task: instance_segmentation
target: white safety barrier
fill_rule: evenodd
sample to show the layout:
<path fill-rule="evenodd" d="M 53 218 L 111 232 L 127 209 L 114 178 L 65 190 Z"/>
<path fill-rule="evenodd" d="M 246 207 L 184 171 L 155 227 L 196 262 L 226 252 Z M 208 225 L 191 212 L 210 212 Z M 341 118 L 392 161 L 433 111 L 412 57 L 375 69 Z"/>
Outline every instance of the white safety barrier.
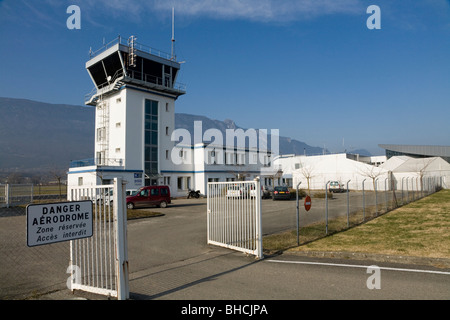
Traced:
<path fill-rule="evenodd" d="M 125 196 L 125 186 L 120 178 L 114 178 L 114 185 L 106 185 L 87 187 L 69 187 L 68 194 L 68 201 L 93 200 L 93 237 L 70 241 L 70 267 L 74 274 L 68 284 L 71 290 L 80 290 L 115 297 L 120 300 L 129 299 L 127 243 L 127 216 Z"/>
<path fill-rule="evenodd" d="M 263 259 L 262 242 L 261 205 L 261 188 L 259 179 L 254 181 L 232 182 L 212 182 L 208 183 L 207 200 L 207 234 L 208 244 L 216 245 L 240 251 L 254 255 L 259 259 Z"/>

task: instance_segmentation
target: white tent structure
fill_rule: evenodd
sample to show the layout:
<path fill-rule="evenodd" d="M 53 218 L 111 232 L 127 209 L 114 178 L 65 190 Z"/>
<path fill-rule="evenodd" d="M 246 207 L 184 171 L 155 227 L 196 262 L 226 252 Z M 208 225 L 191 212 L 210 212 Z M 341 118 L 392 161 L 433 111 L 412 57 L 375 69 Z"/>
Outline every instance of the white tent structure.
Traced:
<path fill-rule="evenodd" d="M 315 156 L 297 156 L 278 160 L 281 169 L 285 172 L 290 168 L 292 171 L 293 184 L 294 188 L 301 181 L 301 188 L 305 189 L 309 188 L 313 190 L 324 190 L 328 181 L 338 181 L 346 186 L 348 181 L 348 189 L 357 190 L 374 190 L 374 185 L 379 190 L 385 190 L 385 185 L 389 189 L 389 171 L 381 167 L 374 166 L 366 163 L 354 160 L 349 158 L 345 152 L 340 154 L 335 154 Z"/>
<path fill-rule="evenodd" d="M 439 186 L 445 188 L 449 188 L 450 176 L 450 164 L 441 158 L 440 157 L 418 158 L 414 158 L 406 156 L 394 156 L 386 161 L 381 167 L 386 170 L 392 172 L 393 178 L 396 182 L 397 189 L 408 188 L 406 189 L 420 191 L 431 186 Z"/>

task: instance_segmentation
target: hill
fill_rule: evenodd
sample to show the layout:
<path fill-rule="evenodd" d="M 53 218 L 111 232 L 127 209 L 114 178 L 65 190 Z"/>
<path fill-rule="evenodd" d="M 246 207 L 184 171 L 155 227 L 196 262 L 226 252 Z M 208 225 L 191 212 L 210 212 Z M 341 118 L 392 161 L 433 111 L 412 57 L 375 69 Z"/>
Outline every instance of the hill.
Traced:
<path fill-rule="evenodd" d="M 46 172 L 60 170 L 67 170 L 71 160 L 76 160 L 88 158 L 92 158 L 94 154 L 94 137 L 95 109 L 91 107 L 61 104 L 52 104 L 23 99 L 5 98 L 0 97 L 0 172 Z M 213 127 L 222 131 L 225 137 L 225 129 L 239 129 L 234 120 L 213 120 L 203 116 L 181 113 L 177 113 L 175 119 L 176 128 L 185 128 L 193 135 L 194 121 L 202 121 L 203 131 Z M 319 147 L 313 147 L 303 142 L 286 137 L 280 137 L 279 144 L 279 150 L 281 154 L 320 154 L 323 150 Z"/>

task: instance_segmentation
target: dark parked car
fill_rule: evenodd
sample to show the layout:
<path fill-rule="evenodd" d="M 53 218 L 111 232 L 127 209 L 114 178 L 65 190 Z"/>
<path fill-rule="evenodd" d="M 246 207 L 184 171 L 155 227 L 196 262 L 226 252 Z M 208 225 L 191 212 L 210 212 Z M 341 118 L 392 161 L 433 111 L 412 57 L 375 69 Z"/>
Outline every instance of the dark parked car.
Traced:
<path fill-rule="evenodd" d="M 288 201 L 291 197 L 290 192 L 288 188 L 283 186 L 276 186 L 273 191 L 272 199 L 275 200 L 284 199 L 288 199 Z"/>
<path fill-rule="evenodd" d="M 148 186 L 140 188 L 137 192 L 130 196 L 127 196 L 126 200 L 128 209 L 133 209 L 137 207 L 141 207 L 158 206 L 164 208 L 171 203 L 170 190 L 168 186 Z"/>

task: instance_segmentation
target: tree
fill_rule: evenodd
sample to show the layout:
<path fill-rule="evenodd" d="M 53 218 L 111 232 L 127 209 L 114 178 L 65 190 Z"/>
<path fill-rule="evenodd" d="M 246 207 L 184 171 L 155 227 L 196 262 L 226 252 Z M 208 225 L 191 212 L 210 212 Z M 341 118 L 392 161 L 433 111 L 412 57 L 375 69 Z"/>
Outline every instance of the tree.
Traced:
<path fill-rule="evenodd" d="M 367 177 L 371 179 L 373 184 L 373 189 L 375 192 L 376 188 L 376 181 L 378 177 L 384 174 L 384 170 L 381 168 L 371 165 L 366 165 L 362 168 L 359 168 L 358 171 L 360 175 Z"/>
<path fill-rule="evenodd" d="M 310 165 L 306 166 L 301 162 L 300 163 L 300 171 L 307 181 L 308 195 L 311 195 L 310 188 L 311 180 L 314 176 L 313 174 L 314 170 L 314 166 Z"/>

